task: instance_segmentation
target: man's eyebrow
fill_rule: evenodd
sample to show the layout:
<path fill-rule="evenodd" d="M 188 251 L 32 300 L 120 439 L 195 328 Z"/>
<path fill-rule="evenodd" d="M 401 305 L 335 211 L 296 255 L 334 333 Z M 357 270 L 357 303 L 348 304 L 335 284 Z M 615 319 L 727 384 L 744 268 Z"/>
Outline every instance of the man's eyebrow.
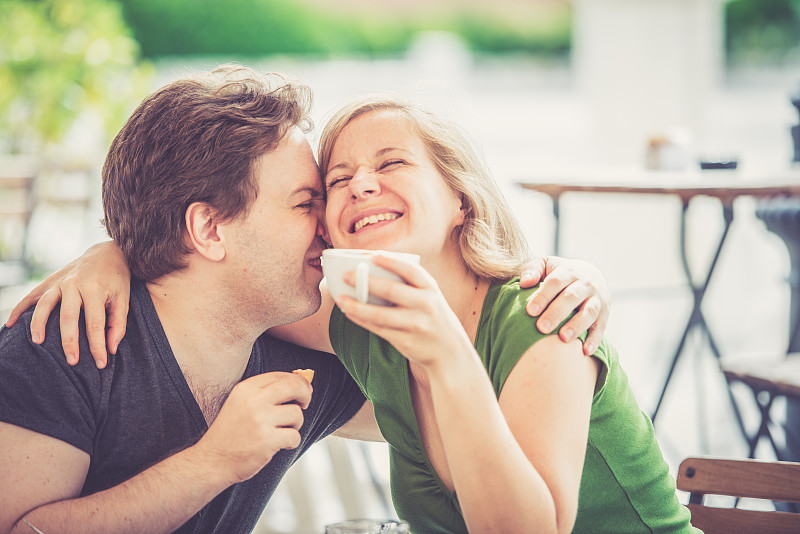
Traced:
<path fill-rule="evenodd" d="M 290 193 L 289 198 L 292 198 L 303 195 L 304 193 L 308 193 L 312 199 L 317 198 L 321 198 L 325 195 L 321 189 L 322 188 L 307 186 L 295 190 Z"/>

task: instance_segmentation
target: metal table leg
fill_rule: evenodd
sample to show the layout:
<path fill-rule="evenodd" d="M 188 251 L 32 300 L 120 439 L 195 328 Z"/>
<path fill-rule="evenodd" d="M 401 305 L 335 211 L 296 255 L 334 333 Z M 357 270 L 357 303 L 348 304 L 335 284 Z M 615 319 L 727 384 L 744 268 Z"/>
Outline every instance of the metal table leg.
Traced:
<path fill-rule="evenodd" d="M 689 333 L 695 329 L 699 329 L 705 336 L 714 355 L 719 361 L 721 354 L 706 321 L 702 311 L 702 302 L 711 280 L 734 217 L 732 203 L 722 203 L 724 223 L 724 228 L 704 281 L 701 285 L 697 285 L 688 262 L 686 236 L 687 238 L 687 212 L 689 205 L 689 199 L 683 199 L 681 215 L 681 227 L 680 242 L 681 260 L 685 274 L 693 295 L 693 304 L 692 311 L 673 357 L 655 408 L 652 413 L 651 418 L 654 424 L 677 363 L 684 350 Z M 729 388 L 727 388 L 730 399 L 738 425 L 744 432 L 744 427 L 740 413 Z"/>
<path fill-rule="evenodd" d="M 559 204 L 560 200 L 560 196 L 556 195 L 551 197 L 552 203 L 552 207 L 554 222 L 554 242 L 553 247 L 555 256 L 559 256 L 560 246 L 560 209 Z"/>

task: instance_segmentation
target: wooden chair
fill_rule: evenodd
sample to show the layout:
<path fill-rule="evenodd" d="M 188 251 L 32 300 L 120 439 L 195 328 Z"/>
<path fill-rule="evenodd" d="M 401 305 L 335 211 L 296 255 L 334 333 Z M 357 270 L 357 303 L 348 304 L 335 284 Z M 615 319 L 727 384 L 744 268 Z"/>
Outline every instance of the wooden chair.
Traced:
<path fill-rule="evenodd" d="M 703 502 L 706 495 L 720 495 L 785 502 L 800 502 L 800 463 L 746 459 L 728 459 L 704 457 L 688 457 L 681 462 L 677 479 L 677 488 L 690 493 L 689 509 L 692 515 L 692 524 L 707 534 L 770 534 L 800 533 L 800 514 L 766 510 L 749 510 L 738 508 L 723 508 L 708 506 Z"/>
<path fill-rule="evenodd" d="M 748 441 L 749 449 L 748 457 L 755 458 L 756 448 L 761 440 L 767 439 L 771 445 L 778 460 L 797 460 L 792 457 L 787 457 L 778 445 L 774 436 L 774 430 L 777 426 L 771 418 L 771 408 L 775 399 L 782 396 L 788 399 L 800 400 L 800 354 L 795 353 L 786 355 L 782 357 L 764 357 L 744 362 L 728 361 L 724 360 L 720 362 L 721 369 L 728 383 L 739 382 L 745 384 L 751 391 L 760 411 L 761 420 L 757 430 L 750 435 L 743 436 Z"/>
<path fill-rule="evenodd" d="M 2 157 L 0 161 L 0 289 L 21 283 L 27 278 L 30 270 L 27 251 L 29 223 L 36 203 L 34 184 L 38 169 L 34 162 L 23 158 L 13 159 Z"/>

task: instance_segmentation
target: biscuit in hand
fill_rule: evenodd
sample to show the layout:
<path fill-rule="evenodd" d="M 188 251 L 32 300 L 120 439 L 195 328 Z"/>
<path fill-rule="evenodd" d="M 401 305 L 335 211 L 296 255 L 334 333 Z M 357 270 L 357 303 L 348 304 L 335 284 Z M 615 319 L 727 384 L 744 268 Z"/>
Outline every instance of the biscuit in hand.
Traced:
<path fill-rule="evenodd" d="M 297 374 L 301 376 L 306 379 L 309 383 L 312 383 L 314 375 L 314 370 L 312 369 L 297 369 L 292 371 L 293 374 Z"/>

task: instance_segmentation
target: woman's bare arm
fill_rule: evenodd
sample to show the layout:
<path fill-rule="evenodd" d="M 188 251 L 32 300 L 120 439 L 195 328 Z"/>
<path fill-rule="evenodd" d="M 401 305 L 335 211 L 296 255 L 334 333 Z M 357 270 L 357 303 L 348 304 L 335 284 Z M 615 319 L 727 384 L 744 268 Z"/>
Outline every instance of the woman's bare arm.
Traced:
<path fill-rule="evenodd" d="M 125 333 L 130 290 L 130 274 L 124 255 L 112 240 L 90 247 L 83 255 L 49 277 L 36 287 L 15 306 L 5 325 L 12 327 L 24 311 L 36 304 L 31 324 L 32 337 L 38 344 L 44 340 L 46 323 L 53 310 L 61 301 L 60 320 L 63 348 L 69 363 L 74 365 L 79 359 L 77 336 L 80 311 L 83 307 L 91 353 L 100 369 L 106 366 L 109 353 L 114 354 Z M 598 269 L 588 262 L 553 257 L 535 259 L 522 269 L 521 287 L 534 286 L 544 276 L 543 284 L 529 300 L 528 309 L 530 315 L 539 317 L 536 324 L 540 330 L 547 333 L 577 309 L 576 314 L 558 331 L 563 341 L 569 341 L 588 328 L 588 334 L 582 348 L 585 354 L 592 354 L 599 344 L 610 314 L 610 295 L 606 281 Z M 270 332 L 277 337 L 299 345 L 333 353 L 328 336 L 328 320 L 334 304 L 322 283 L 323 302 L 317 313 L 297 323 L 274 328 Z"/>
<path fill-rule="evenodd" d="M 83 307 L 90 350 L 99 369 L 107 364 L 108 352 L 115 354 L 118 346 L 125 334 L 130 293 L 130 272 L 122 252 L 113 241 L 93 245 L 81 256 L 47 278 L 27 295 L 15 306 L 6 322 L 6 327 L 12 327 L 23 313 L 32 306 L 36 306 L 31 322 L 31 332 L 33 341 L 40 344 L 44 341 L 47 320 L 60 301 L 60 322 L 63 350 L 71 366 L 78 362 L 78 326 L 81 308 Z"/>

